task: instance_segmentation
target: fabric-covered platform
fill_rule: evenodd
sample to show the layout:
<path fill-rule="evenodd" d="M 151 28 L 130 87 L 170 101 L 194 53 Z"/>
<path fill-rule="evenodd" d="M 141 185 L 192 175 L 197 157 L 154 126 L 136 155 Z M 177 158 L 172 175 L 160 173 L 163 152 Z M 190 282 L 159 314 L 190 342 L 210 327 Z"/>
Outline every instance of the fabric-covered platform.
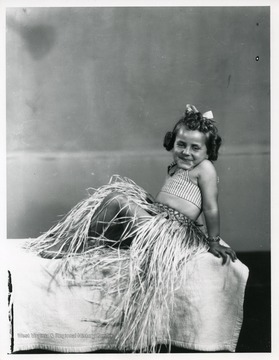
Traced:
<path fill-rule="evenodd" d="M 56 268 L 61 260 L 48 260 L 37 257 L 22 250 L 21 246 L 25 240 L 9 240 L 12 257 L 9 263 L 9 269 L 11 278 L 12 332 L 11 340 L 13 352 L 36 349 L 41 349 L 66 353 L 90 352 L 100 350 L 117 350 L 116 335 L 119 330 L 117 326 L 106 326 L 105 321 L 111 308 L 115 306 L 121 306 L 121 298 L 116 294 L 104 298 L 101 292 L 94 290 L 89 286 L 80 285 L 79 281 L 70 284 L 53 276 Z M 171 344 L 186 349 L 201 351 L 235 351 L 243 319 L 243 307 L 244 293 L 248 275 L 248 268 L 238 260 L 234 263 L 227 261 L 226 265 L 221 265 L 222 260 L 215 257 L 211 254 L 207 253 L 199 256 L 194 260 L 188 263 L 187 279 L 175 293 L 175 303 L 171 326 Z M 109 280 L 109 274 L 94 274 L 105 282 Z M 158 339 L 158 344 L 165 344 L 170 341 L 159 334 Z"/>

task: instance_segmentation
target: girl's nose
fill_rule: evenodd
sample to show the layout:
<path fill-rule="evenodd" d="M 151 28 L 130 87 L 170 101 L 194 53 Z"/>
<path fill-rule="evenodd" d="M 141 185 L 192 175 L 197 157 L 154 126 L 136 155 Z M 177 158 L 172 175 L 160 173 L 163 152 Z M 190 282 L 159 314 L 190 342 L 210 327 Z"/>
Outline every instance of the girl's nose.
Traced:
<path fill-rule="evenodd" d="M 184 156 L 185 155 L 189 155 L 190 153 L 188 146 L 187 148 L 184 148 L 183 151 Z"/>

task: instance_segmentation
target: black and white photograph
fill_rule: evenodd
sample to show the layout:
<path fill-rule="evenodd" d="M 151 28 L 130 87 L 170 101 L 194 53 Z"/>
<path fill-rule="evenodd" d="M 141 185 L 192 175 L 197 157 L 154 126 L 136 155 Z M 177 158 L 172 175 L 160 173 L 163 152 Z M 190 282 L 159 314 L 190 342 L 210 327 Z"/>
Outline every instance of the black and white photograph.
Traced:
<path fill-rule="evenodd" d="M 274 345 L 272 296 L 271 225 L 271 152 L 272 38 L 272 3 L 252 5 L 248 2 L 197 6 L 194 2 L 176 5 L 113 5 L 69 5 L 65 2 L 52 6 L 40 1 L 41 6 L 5 5 L 5 147 L 6 269 L 7 305 L 2 305 L 7 313 L 6 355 L 17 355 L 110 354 L 117 356 L 124 354 L 192 354 L 194 359 L 201 354 L 235 354 L 237 360 L 241 355 L 258 354 L 272 356 Z"/>

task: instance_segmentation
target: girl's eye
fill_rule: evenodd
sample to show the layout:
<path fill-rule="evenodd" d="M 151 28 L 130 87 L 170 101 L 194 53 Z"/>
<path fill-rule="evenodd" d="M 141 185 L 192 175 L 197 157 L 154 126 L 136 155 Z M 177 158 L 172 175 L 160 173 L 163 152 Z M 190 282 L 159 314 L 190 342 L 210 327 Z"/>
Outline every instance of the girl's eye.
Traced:
<path fill-rule="evenodd" d="M 184 147 L 184 144 L 182 143 L 177 143 L 177 146 L 180 147 Z"/>
<path fill-rule="evenodd" d="M 200 147 L 196 146 L 193 146 L 193 149 L 196 151 L 200 150 Z"/>

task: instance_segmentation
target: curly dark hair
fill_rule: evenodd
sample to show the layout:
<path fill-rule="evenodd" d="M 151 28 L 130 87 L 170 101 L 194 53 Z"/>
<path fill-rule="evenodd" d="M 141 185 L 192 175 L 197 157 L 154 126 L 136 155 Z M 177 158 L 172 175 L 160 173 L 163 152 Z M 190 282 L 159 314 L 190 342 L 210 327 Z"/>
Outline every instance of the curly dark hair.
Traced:
<path fill-rule="evenodd" d="M 222 142 L 220 135 L 218 133 L 218 129 L 214 124 L 214 120 L 206 118 L 199 112 L 188 111 L 186 108 L 184 115 L 176 124 L 172 132 L 167 132 L 164 139 L 164 144 L 163 144 L 167 151 L 169 151 L 173 149 L 176 136 L 179 130 L 184 127 L 188 130 L 198 130 L 206 135 L 206 143 L 208 159 L 212 161 L 217 160 L 218 156 L 218 152 Z"/>

